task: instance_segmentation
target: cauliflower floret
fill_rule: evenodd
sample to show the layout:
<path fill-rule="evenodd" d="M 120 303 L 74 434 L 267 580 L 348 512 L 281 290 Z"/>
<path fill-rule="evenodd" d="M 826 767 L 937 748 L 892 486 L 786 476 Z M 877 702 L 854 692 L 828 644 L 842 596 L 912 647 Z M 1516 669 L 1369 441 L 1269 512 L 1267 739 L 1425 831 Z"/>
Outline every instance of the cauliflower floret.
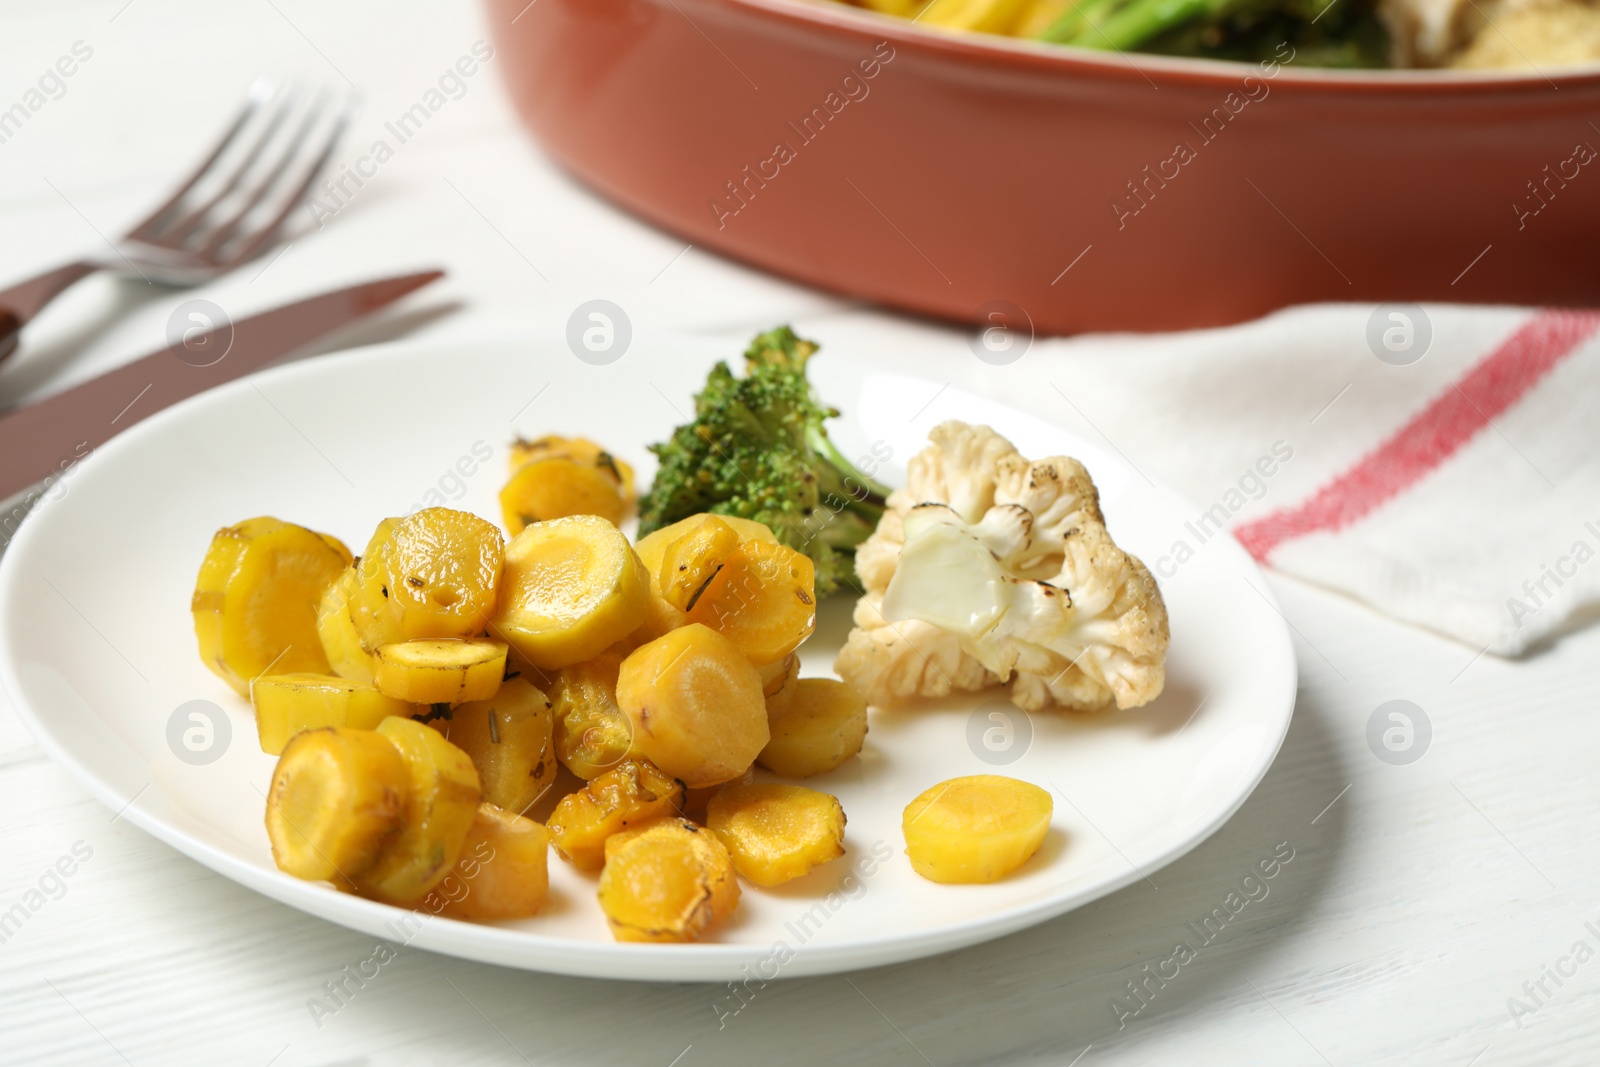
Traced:
<path fill-rule="evenodd" d="M 857 570 L 866 592 L 855 610 L 855 626 L 836 663 L 836 671 L 877 705 L 891 705 L 913 696 L 976 690 L 1010 680 L 1012 702 L 1031 711 L 1053 704 L 1077 711 L 1147 704 L 1161 692 L 1169 637 L 1166 611 L 1156 583 L 1141 561 L 1117 548 L 1105 528 L 1093 482 L 1081 464 L 1065 456 L 1029 461 L 992 429 L 951 421 L 932 430 L 930 447 L 911 459 L 906 486 L 890 495 L 886 512 L 874 533 L 857 551 Z"/>
<path fill-rule="evenodd" d="M 835 669 L 839 676 L 855 685 L 869 703 L 881 707 L 892 706 L 913 695 L 935 697 L 987 688 L 1000 680 L 962 647 L 959 637 L 920 620 L 886 621 L 871 597 L 859 599 L 854 615 L 855 625 L 836 660 Z"/>

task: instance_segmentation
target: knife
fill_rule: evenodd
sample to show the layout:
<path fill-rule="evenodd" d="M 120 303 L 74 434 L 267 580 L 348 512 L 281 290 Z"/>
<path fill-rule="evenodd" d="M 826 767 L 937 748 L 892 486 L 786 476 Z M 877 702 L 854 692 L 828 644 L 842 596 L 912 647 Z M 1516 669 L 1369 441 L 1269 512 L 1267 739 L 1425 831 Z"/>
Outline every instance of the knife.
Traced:
<path fill-rule="evenodd" d="M 184 399 L 243 376 L 393 302 L 441 277 L 444 271 L 435 270 L 378 280 L 315 296 L 208 330 L 0 418 L 0 501 L 7 500 L 45 478 L 64 470 L 121 431 Z M 196 352 L 224 352 L 206 365 L 197 365 Z"/>

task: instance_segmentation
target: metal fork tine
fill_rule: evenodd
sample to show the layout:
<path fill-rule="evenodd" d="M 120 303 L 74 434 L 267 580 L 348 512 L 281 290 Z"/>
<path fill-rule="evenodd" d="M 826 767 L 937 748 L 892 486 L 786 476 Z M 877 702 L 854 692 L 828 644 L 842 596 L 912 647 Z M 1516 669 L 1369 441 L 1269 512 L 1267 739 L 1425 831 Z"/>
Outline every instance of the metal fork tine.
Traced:
<path fill-rule="evenodd" d="M 243 222 L 278 186 L 284 175 L 295 161 L 323 116 L 328 95 L 324 93 L 318 96 L 309 107 L 290 141 L 290 145 L 241 206 L 231 217 L 213 227 L 197 252 L 206 259 L 215 259 L 220 249 L 237 234 Z"/>
<path fill-rule="evenodd" d="M 293 210 L 302 203 L 306 195 L 326 169 L 346 130 L 354 117 L 356 101 L 353 97 L 348 100 L 330 129 L 323 144 L 300 183 L 287 198 L 280 210 L 241 247 L 227 257 L 228 264 L 245 261 L 254 255 L 275 236 Z"/>
<path fill-rule="evenodd" d="M 263 103 L 275 94 L 277 86 L 270 78 L 261 77 L 253 83 L 235 119 L 211 152 L 169 199 L 156 208 L 127 234 L 128 240 L 149 240 L 160 223 L 166 222 L 166 217 L 206 175 L 233 143 Z"/>
<path fill-rule="evenodd" d="M 218 205 L 240 187 L 264 152 L 273 142 L 279 130 L 293 112 L 299 93 L 292 85 L 275 95 L 277 101 L 262 130 L 219 190 L 202 204 L 174 222 L 155 231 L 152 239 L 164 245 L 177 246 L 186 242 L 201 226 Z M 293 141 L 284 150 L 286 154 L 292 154 L 297 146 Z"/>

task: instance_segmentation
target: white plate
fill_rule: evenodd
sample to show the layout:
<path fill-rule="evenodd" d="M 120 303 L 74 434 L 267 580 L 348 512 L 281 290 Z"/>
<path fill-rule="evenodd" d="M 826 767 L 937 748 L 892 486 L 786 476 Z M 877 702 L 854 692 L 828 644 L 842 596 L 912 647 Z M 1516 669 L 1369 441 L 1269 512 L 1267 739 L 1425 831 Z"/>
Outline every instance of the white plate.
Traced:
<path fill-rule="evenodd" d="M 42 747 L 112 810 L 210 868 L 282 902 L 345 926 L 443 953 L 527 969 L 603 977 L 680 981 L 826 973 L 920 957 L 994 938 L 1061 914 L 1153 873 L 1211 835 L 1245 800 L 1275 757 L 1291 716 L 1297 675 L 1285 624 L 1252 560 L 1225 534 L 1204 541 L 1185 526 L 1200 510 L 1128 468 L 1115 454 L 996 403 L 923 381 L 869 374 L 836 352 L 813 363 L 821 393 L 846 411 L 834 434 L 852 457 L 879 441 L 894 450 L 883 476 L 893 481 L 936 421 L 955 416 L 993 424 L 1030 454 L 1075 453 L 1096 476 L 1115 537 L 1159 570 L 1173 630 L 1165 694 L 1148 708 L 1090 718 L 1043 714 L 1019 720 L 1003 766 L 979 758 L 1007 739 L 992 694 L 894 713 L 874 711 L 863 756 L 812 784 L 838 795 L 848 815 L 847 857 L 775 892 L 748 888 L 738 916 L 707 944 L 634 946 L 611 941 L 588 879 L 552 857 L 552 900 L 536 919 L 494 925 L 465 923 L 384 906 L 276 872 L 261 820 L 273 759 L 258 751 L 249 707 L 198 661 L 188 602 L 211 533 L 248 516 L 270 514 L 338 535 L 359 551 L 378 518 L 442 502 L 496 518 L 506 442 L 516 433 L 580 432 L 606 443 L 650 477 L 654 464 L 644 446 L 669 434 L 718 351 L 690 344 L 641 346 L 613 366 L 588 366 L 565 351 L 531 341 L 488 345 L 407 344 L 294 363 L 198 397 L 133 428 L 81 464 L 23 525 L 0 565 L 0 677 Z M 922 790 L 946 778 L 993 770 L 1046 786 L 1058 798 L 1052 832 L 1041 852 L 1016 874 L 992 886 L 939 886 L 914 875 L 903 855 L 900 812 Z M 179 707 L 198 699 L 222 707 L 209 764 L 189 763 L 167 739 L 193 723 Z M 825 602 L 816 634 L 803 650 L 805 674 L 825 674 L 848 628 L 848 599 Z M 1198 550 L 1183 564 L 1170 555 L 1179 539 Z"/>

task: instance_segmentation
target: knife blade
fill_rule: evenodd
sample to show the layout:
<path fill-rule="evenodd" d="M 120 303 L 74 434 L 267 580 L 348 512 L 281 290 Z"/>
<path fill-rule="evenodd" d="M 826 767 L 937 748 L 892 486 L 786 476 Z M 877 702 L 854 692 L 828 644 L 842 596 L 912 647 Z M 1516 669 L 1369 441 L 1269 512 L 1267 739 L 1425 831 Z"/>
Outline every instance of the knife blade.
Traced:
<path fill-rule="evenodd" d="M 369 282 L 300 300 L 193 336 L 0 418 L 0 501 L 7 500 L 53 474 L 60 473 L 123 430 L 184 399 L 243 376 L 393 302 L 443 276 L 443 271 L 433 270 Z M 195 353 L 207 353 L 205 366 Z M 211 361 L 213 351 L 224 353 Z"/>

